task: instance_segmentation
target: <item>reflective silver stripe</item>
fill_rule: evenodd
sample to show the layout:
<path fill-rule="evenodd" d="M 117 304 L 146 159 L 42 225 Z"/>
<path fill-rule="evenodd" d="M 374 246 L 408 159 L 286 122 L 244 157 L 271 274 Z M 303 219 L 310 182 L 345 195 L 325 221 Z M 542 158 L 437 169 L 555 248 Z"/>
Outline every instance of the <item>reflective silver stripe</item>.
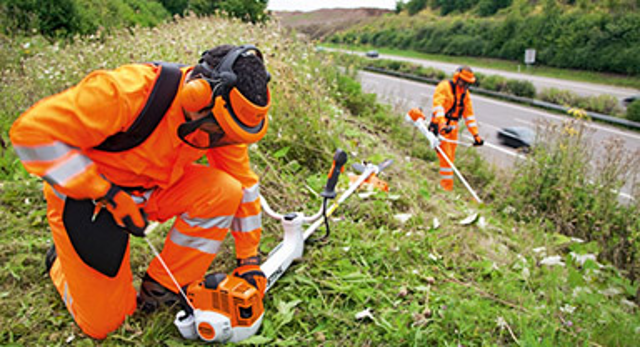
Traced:
<path fill-rule="evenodd" d="M 475 116 L 473 115 L 471 115 L 465 118 L 467 121 L 471 121 L 475 120 Z"/>
<path fill-rule="evenodd" d="M 215 227 L 224 229 L 228 228 L 231 224 L 234 217 L 232 216 L 221 216 L 210 218 L 191 218 L 186 213 L 180 216 L 189 226 L 194 227 L 199 227 L 205 229 L 210 229 Z"/>
<path fill-rule="evenodd" d="M 49 182 L 59 185 L 63 185 L 71 179 L 85 171 L 85 169 L 93 163 L 89 158 L 81 154 L 77 154 L 69 158 L 46 173 L 43 177 Z"/>
<path fill-rule="evenodd" d="M 451 168 L 440 168 L 440 172 L 446 172 L 448 173 L 453 172 L 453 169 Z"/>
<path fill-rule="evenodd" d="M 257 214 L 259 215 L 245 217 L 241 218 L 234 218 L 231 228 L 232 232 L 250 232 L 257 229 L 262 227 L 262 222 L 261 224 L 262 219 L 261 217 L 262 213 Z"/>
<path fill-rule="evenodd" d="M 453 180 L 454 179 L 454 175 L 442 175 L 441 173 L 440 177 L 441 175 L 441 179 L 449 179 Z"/>
<path fill-rule="evenodd" d="M 72 309 L 73 300 L 68 290 L 68 285 L 66 281 L 65 280 L 64 287 L 63 300 L 69 311 L 74 319 L 76 318 Z"/>
<path fill-rule="evenodd" d="M 71 151 L 73 148 L 61 142 L 57 141 L 50 145 L 32 146 L 13 146 L 16 152 L 22 161 L 26 163 L 34 161 L 54 161 L 62 157 Z"/>
<path fill-rule="evenodd" d="M 66 201 L 67 196 L 61 193 L 52 187 L 51 186 L 52 190 L 57 197 L 64 201 L 65 199 Z"/>
<path fill-rule="evenodd" d="M 473 127 L 473 126 L 477 127 L 477 123 L 474 121 L 472 122 L 467 123 L 467 127 Z"/>
<path fill-rule="evenodd" d="M 259 190 L 259 184 L 255 184 L 255 185 L 249 188 L 247 188 L 243 189 L 243 194 L 242 203 L 245 203 L 252 202 L 258 199 L 260 193 Z"/>
<path fill-rule="evenodd" d="M 444 112 L 444 107 L 440 105 L 441 106 L 437 106 L 433 108 L 433 112 L 435 112 L 440 111 L 440 110 Z"/>
<path fill-rule="evenodd" d="M 211 254 L 216 254 L 221 246 L 222 241 L 212 240 L 204 238 L 185 235 L 175 228 L 172 228 L 170 235 L 170 240 L 176 244 L 185 247 L 195 249 L 201 252 Z"/>

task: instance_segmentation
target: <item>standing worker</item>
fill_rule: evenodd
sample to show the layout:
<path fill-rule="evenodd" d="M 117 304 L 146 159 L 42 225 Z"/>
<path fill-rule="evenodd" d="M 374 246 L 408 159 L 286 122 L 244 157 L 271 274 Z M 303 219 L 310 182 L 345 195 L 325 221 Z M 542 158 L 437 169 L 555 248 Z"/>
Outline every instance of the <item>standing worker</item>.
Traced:
<path fill-rule="evenodd" d="M 203 278 L 229 230 L 234 237 L 238 266 L 233 273 L 254 285 L 263 296 L 267 281 L 259 266 L 258 246 L 262 230 L 258 177 L 250 168 L 247 144 L 256 142 L 264 136 L 268 125 L 267 112 L 270 106 L 269 79 L 260 51 L 256 47 L 223 45 L 204 52 L 196 66 L 158 63 L 124 65 L 114 70 L 92 72 L 76 86 L 36 103 L 13 124 L 10 134 L 14 148 L 26 169 L 44 179 L 44 194 L 47 201 L 47 215 L 54 243 L 46 258 L 49 275 L 76 323 L 90 337 L 102 339 L 121 325 L 126 317 L 136 310 L 137 293 L 133 286 L 129 257 L 129 234 L 142 237 L 149 220 L 163 222 L 176 216 L 174 224 L 167 236 L 161 256 L 181 287 Z M 150 264 L 144 277 L 138 298 L 139 306 L 148 311 L 177 301 L 178 290 L 156 256 Z M 208 165 L 195 163 L 206 154 Z"/>
<path fill-rule="evenodd" d="M 457 144 L 453 142 L 458 140 L 458 123 L 460 118 L 464 118 L 467 127 L 474 138 L 473 146 L 481 146 L 485 143 L 479 135 L 476 121 L 468 88 L 471 84 L 475 83 L 476 79 L 471 68 L 467 66 L 461 66 L 454 73 L 452 80 L 446 80 L 442 81 L 438 84 L 434 93 L 433 100 L 432 117 L 428 128 L 437 136 L 439 135 L 450 141 L 440 141 L 440 147 L 452 162 L 454 161 Z M 452 168 L 438 151 L 440 166 L 440 184 L 443 189 L 447 191 L 453 191 L 453 183 L 454 173 Z M 423 113 L 420 109 L 415 108 L 409 111 L 411 113 Z"/>

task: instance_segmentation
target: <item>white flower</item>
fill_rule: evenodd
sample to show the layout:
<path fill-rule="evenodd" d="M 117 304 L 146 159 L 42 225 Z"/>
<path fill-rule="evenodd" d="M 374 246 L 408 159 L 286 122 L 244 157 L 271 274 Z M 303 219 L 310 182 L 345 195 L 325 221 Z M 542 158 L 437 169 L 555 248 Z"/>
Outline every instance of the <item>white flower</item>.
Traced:
<path fill-rule="evenodd" d="M 543 247 L 534 248 L 533 251 L 535 253 L 539 253 L 545 251 L 546 251 L 546 247 L 543 246 Z"/>
<path fill-rule="evenodd" d="M 362 320 L 366 318 L 373 320 L 373 317 L 372 312 L 370 308 L 366 308 L 366 309 L 356 314 L 355 317 L 356 320 Z"/>
<path fill-rule="evenodd" d="M 394 217 L 394 218 L 402 223 L 404 223 L 408 221 L 412 216 L 412 214 L 409 214 L 404 213 L 400 214 L 396 214 Z"/>
<path fill-rule="evenodd" d="M 565 266 L 565 264 L 560 256 L 556 255 L 557 256 L 552 256 L 544 258 L 540 263 L 542 265 L 547 265 L 552 266 L 556 265 Z"/>
<path fill-rule="evenodd" d="M 577 308 L 568 304 L 565 304 L 564 306 L 560 308 L 560 311 L 565 312 L 563 313 L 572 314 L 575 310 Z"/>
<path fill-rule="evenodd" d="M 504 329 L 508 325 L 506 321 L 503 317 L 500 316 L 496 318 L 496 323 L 499 328 Z"/>

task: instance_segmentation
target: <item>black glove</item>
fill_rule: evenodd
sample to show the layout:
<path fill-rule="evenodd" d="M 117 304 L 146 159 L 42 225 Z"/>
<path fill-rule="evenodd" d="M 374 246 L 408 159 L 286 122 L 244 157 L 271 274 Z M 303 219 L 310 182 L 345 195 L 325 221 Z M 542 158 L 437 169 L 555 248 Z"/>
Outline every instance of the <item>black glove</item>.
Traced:
<path fill-rule="evenodd" d="M 453 126 L 444 126 L 440 131 L 441 134 L 447 134 L 451 133 L 452 130 L 453 132 Z"/>
<path fill-rule="evenodd" d="M 112 184 L 106 195 L 97 201 L 101 204 L 113 215 L 116 223 L 135 236 L 144 237 L 145 235 L 144 231 L 148 225 L 148 221 L 146 215 L 142 209 L 138 208 L 132 197 L 127 193 L 115 185 Z"/>
<path fill-rule="evenodd" d="M 430 122 L 429 127 L 428 125 L 428 130 L 432 132 L 437 138 L 438 132 L 438 124 L 433 122 Z"/>
<path fill-rule="evenodd" d="M 478 135 L 475 135 L 474 137 L 474 141 L 473 146 L 479 147 L 477 146 L 483 146 L 484 142 L 482 138 Z"/>

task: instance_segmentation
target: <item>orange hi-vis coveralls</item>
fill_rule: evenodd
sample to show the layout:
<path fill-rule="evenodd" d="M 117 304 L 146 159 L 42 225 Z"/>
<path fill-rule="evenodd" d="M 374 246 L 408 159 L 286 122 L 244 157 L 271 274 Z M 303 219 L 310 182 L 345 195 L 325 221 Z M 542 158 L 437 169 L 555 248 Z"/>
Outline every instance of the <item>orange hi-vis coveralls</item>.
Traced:
<path fill-rule="evenodd" d="M 177 215 L 174 225 L 167 236 L 161 255 L 181 286 L 203 278 L 229 230 L 235 239 L 236 255 L 238 259 L 256 256 L 261 233 L 261 215 L 258 177 L 250 169 L 247 145 L 234 145 L 206 150 L 193 148 L 180 140 L 176 133 L 178 126 L 186 120 L 177 97 L 152 134 L 140 145 L 122 152 L 106 152 L 94 148 L 110 136 L 129 128 L 143 108 L 159 75 L 160 67 L 150 64 L 124 65 L 116 70 L 93 72 L 75 86 L 56 95 L 41 100 L 21 115 L 11 128 L 10 135 L 15 149 L 27 170 L 45 179 L 44 192 L 48 207 L 47 214 L 58 256 L 50 271 L 50 275 L 67 308 L 81 329 L 92 337 L 101 339 L 121 325 L 127 315 L 136 310 L 136 292 L 132 283 L 128 238 L 121 265 L 115 276 L 109 277 L 86 264 L 75 249 L 66 229 L 64 212 L 67 199 L 98 199 L 105 195 L 111 183 L 121 187 L 138 187 L 134 198 L 150 219 L 163 222 Z M 166 288 L 178 291 L 156 257 L 149 265 L 147 273 Z M 185 76 L 193 67 L 183 67 L 178 94 L 183 87 Z M 205 155 L 208 160 L 208 167 L 194 162 Z"/>
<path fill-rule="evenodd" d="M 457 141 L 459 128 L 458 124 L 460 117 L 464 118 L 467 128 L 474 137 L 478 134 L 478 129 L 469 92 L 458 86 L 452 81 L 446 80 L 440 82 L 437 86 L 433 98 L 432 118 L 431 122 L 438 124 L 439 134 L 447 139 Z M 438 151 L 440 166 L 440 184 L 443 189 L 449 191 L 453 190 L 454 171 Z M 440 147 L 446 154 L 451 161 L 454 162 L 457 144 L 445 141 L 440 141 Z M 453 129 L 450 133 L 440 133 L 440 129 L 450 125 Z"/>

